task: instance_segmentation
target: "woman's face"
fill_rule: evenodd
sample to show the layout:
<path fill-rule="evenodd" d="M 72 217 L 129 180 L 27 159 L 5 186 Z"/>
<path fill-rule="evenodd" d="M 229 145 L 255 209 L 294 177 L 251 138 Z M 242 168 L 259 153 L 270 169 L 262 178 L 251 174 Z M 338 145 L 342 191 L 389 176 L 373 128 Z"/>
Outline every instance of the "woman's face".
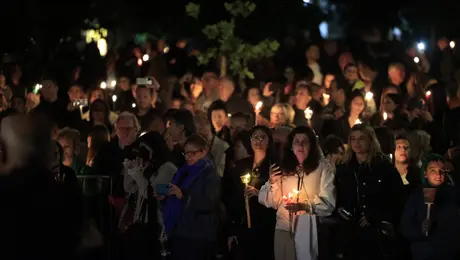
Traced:
<path fill-rule="evenodd" d="M 351 101 L 350 110 L 351 114 L 356 115 L 360 115 L 363 111 L 365 107 L 365 102 L 363 98 L 361 97 L 356 97 Z"/>
<path fill-rule="evenodd" d="M 446 176 L 445 166 L 443 162 L 441 161 L 433 161 L 428 164 L 428 165 L 424 175 L 430 185 L 434 187 L 437 187 L 441 185 L 445 182 Z"/>
<path fill-rule="evenodd" d="M 241 141 L 236 141 L 234 144 L 234 155 L 235 161 L 238 161 L 245 158 L 249 157 L 249 153 L 248 152 Z"/>
<path fill-rule="evenodd" d="M 270 122 L 275 126 L 285 125 L 287 122 L 287 116 L 284 110 L 281 108 L 277 106 L 276 106 L 272 108 L 270 116 Z"/>
<path fill-rule="evenodd" d="M 350 144 L 352 149 L 354 153 L 360 154 L 364 154 L 369 152 L 370 145 L 370 141 L 369 140 L 362 131 L 352 131 L 350 135 Z"/>
<path fill-rule="evenodd" d="M 357 81 L 359 78 L 358 72 L 358 68 L 355 66 L 349 66 L 345 69 L 344 74 L 345 78 L 349 81 Z"/>
<path fill-rule="evenodd" d="M 396 140 L 395 145 L 396 146 L 395 153 L 395 162 L 401 163 L 405 163 L 408 162 L 409 159 L 410 145 L 408 141 L 403 139 L 399 139 L 401 140 Z"/>
<path fill-rule="evenodd" d="M 259 89 L 253 88 L 251 88 L 248 92 L 248 99 L 249 103 L 251 103 L 255 108 L 256 104 L 260 101 L 260 93 Z"/>
<path fill-rule="evenodd" d="M 91 105 L 95 100 L 99 99 L 102 100 L 104 100 L 104 94 L 102 90 L 95 90 L 92 94 L 89 101 Z"/>
<path fill-rule="evenodd" d="M 94 123 L 97 124 L 104 124 L 105 122 L 105 108 L 102 106 L 96 105 L 91 111 L 91 117 Z"/>
<path fill-rule="evenodd" d="M 292 144 L 292 150 L 298 160 L 299 163 L 303 163 L 306 158 L 307 158 L 310 150 L 310 142 L 306 134 L 301 134 L 299 133 L 294 136 Z"/>
<path fill-rule="evenodd" d="M 198 161 L 205 157 L 206 155 L 206 151 L 203 151 L 205 150 L 199 148 L 192 144 L 186 144 L 184 148 L 184 155 L 187 165 L 193 165 Z"/>
<path fill-rule="evenodd" d="M 269 138 L 267 134 L 264 131 L 260 130 L 255 130 L 251 137 L 251 146 L 254 151 L 258 151 L 256 150 L 262 151 L 266 151 L 268 148 Z"/>
<path fill-rule="evenodd" d="M 396 108 L 396 104 L 394 103 L 392 99 L 387 96 L 385 96 L 383 102 L 383 110 L 388 113 L 392 113 Z"/>
<path fill-rule="evenodd" d="M 215 129 L 218 131 L 227 124 L 228 120 L 227 116 L 224 110 L 213 110 L 211 114 L 212 119 L 212 123 Z"/>

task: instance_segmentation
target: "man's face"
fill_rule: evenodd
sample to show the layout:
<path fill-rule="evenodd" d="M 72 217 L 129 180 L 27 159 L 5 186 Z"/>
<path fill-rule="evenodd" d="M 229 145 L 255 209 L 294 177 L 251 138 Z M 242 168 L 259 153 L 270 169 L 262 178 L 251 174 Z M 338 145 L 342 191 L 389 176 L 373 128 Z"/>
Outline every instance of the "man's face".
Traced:
<path fill-rule="evenodd" d="M 219 97 L 222 101 L 226 101 L 230 98 L 234 91 L 234 83 L 226 79 L 222 79 L 224 80 L 220 80 L 219 89 Z"/>
<path fill-rule="evenodd" d="M 118 121 L 116 125 L 116 134 L 118 138 L 120 143 L 125 146 L 129 145 L 133 143 L 135 139 L 136 131 L 134 123 L 132 119 L 130 118 L 123 118 Z"/>
<path fill-rule="evenodd" d="M 146 88 L 138 88 L 137 91 L 136 98 L 137 102 L 137 106 L 142 109 L 146 109 L 151 107 L 152 105 L 152 99 L 151 90 Z"/>
<path fill-rule="evenodd" d="M 367 153 L 369 152 L 370 144 L 369 140 L 368 140 L 363 132 L 359 131 L 355 131 L 350 134 L 350 141 L 351 147 L 354 153 L 361 154 Z"/>
<path fill-rule="evenodd" d="M 68 91 L 68 94 L 70 102 L 72 102 L 76 100 L 81 99 L 83 97 L 84 93 L 80 87 L 78 86 L 71 86 Z"/>
<path fill-rule="evenodd" d="M 310 101 L 312 98 L 309 92 L 306 87 L 298 87 L 295 92 L 295 102 L 297 106 L 303 107 L 307 105 Z"/>
<path fill-rule="evenodd" d="M 202 80 L 203 88 L 206 89 L 214 89 L 217 87 L 218 83 L 219 82 L 217 77 L 216 74 L 215 74 L 211 72 L 207 72 L 203 74 Z"/>
<path fill-rule="evenodd" d="M 67 159 L 69 159 L 73 157 L 74 153 L 74 146 L 72 140 L 69 140 L 71 139 L 64 137 L 62 137 L 58 139 L 59 144 L 62 146 L 64 153 L 64 157 Z"/>
<path fill-rule="evenodd" d="M 121 77 L 119 83 L 120 89 L 124 91 L 128 91 L 130 88 L 130 80 L 126 77 Z"/>
<path fill-rule="evenodd" d="M 58 88 L 54 82 L 49 80 L 46 80 L 42 82 L 42 86 L 43 86 L 40 91 L 44 99 L 45 100 L 49 101 L 53 101 L 57 99 L 57 96 Z"/>
<path fill-rule="evenodd" d="M 392 84 L 397 86 L 401 85 L 404 81 L 404 77 L 405 77 L 404 73 L 401 69 L 394 67 L 393 67 L 389 69 L 388 73 L 390 80 Z"/>

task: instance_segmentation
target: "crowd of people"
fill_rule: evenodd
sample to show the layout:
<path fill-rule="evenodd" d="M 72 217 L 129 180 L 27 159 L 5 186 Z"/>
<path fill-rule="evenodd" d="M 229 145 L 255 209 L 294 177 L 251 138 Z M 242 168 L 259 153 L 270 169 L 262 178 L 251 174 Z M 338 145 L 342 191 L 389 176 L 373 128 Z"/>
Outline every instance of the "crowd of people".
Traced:
<path fill-rule="evenodd" d="M 0 75 L 2 107 L 0 136 L 1 140 L 0 189 L 2 252 L 6 259 L 169 259 L 175 260 L 245 259 L 305 260 L 314 259 L 383 259 L 446 260 L 460 259 L 460 195 L 456 182 L 460 181 L 460 83 L 447 38 L 440 38 L 435 53 L 428 58 L 425 53 L 411 49 L 392 60 L 368 52 L 354 54 L 334 40 L 312 45 L 305 49 L 305 61 L 300 64 L 283 64 L 280 75 L 262 83 L 237 79 L 217 73 L 218 67 L 207 67 L 199 73 L 188 69 L 192 59 L 185 54 L 165 55 L 163 45 L 148 52 L 151 61 L 142 63 L 144 49 L 134 48 L 132 63 L 117 63 L 116 55 L 107 57 L 107 72 L 102 81 L 86 86 L 79 81 L 80 69 L 75 70 L 70 86 L 59 86 L 53 77 L 47 76 L 31 90 L 21 85 L 21 67 L 16 63 L 8 75 Z M 66 89 L 67 97 L 59 97 L 59 88 Z"/>

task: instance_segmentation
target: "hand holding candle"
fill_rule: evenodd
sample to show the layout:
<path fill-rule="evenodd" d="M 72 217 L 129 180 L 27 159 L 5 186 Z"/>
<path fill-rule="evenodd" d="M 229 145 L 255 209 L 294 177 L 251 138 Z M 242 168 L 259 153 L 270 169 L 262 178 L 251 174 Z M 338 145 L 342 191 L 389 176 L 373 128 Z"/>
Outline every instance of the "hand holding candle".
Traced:
<path fill-rule="evenodd" d="M 362 124 L 362 122 L 359 118 L 355 120 L 354 125 Z"/>
<path fill-rule="evenodd" d="M 330 96 L 329 94 L 323 93 L 323 100 L 324 106 L 327 106 L 328 105 L 330 100 Z"/>
<path fill-rule="evenodd" d="M 260 101 L 256 104 L 255 108 L 256 114 L 259 114 L 261 111 L 262 105 L 263 107 L 263 103 L 264 102 Z"/>
<path fill-rule="evenodd" d="M 305 116 L 305 117 L 307 120 L 311 120 L 312 116 L 313 116 L 313 112 L 310 107 L 307 107 L 304 112 Z"/>
<path fill-rule="evenodd" d="M 247 222 L 248 228 L 251 228 L 252 225 L 251 224 L 250 207 L 249 206 L 249 197 L 247 196 L 245 196 L 245 207 L 247 215 Z M 249 173 L 240 177 L 243 184 L 245 184 L 245 188 L 247 188 L 251 180 L 251 176 Z"/>

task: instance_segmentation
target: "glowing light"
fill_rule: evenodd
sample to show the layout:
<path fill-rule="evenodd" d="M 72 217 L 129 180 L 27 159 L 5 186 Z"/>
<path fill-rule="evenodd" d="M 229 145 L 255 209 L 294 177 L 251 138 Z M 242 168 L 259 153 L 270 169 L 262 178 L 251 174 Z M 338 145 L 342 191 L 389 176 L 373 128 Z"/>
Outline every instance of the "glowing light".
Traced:
<path fill-rule="evenodd" d="M 413 57 L 415 58 L 413 59 L 415 63 L 419 63 L 420 61 L 421 60 L 417 57 Z"/>
<path fill-rule="evenodd" d="M 107 87 L 107 83 L 105 82 L 101 82 L 100 87 L 102 89 L 106 89 Z"/>
<path fill-rule="evenodd" d="M 432 92 L 430 91 L 426 91 L 425 94 L 426 98 L 429 98 L 432 94 Z"/>
<path fill-rule="evenodd" d="M 115 102 L 116 102 L 117 98 L 117 96 L 116 95 L 112 95 L 112 101 Z"/>
<path fill-rule="evenodd" d="M 325 105 L 328 105 L 330 100 L 330 95 L 325 93 L 323 93 L 323 100 Z"/>
<path fill-rule="evenodd" d="M 112 80 L 110 85 L 112 86 L 110 87 L 115 87 L 117 83 L 115 80 Z"/>
<path fill-rule="evenodd" d="M 362 124 L 362 121 L 360 119 L 356 119 L 356 120 L 354 124 L 355 125 Z"/>
<path fill-rule="evenodd" d="M 365 95 L 365 99 L 368 101 L 372 99 L 373 99 L 373 93 L 371 92 L 367 92 Z"/>
<path fill-rule="evenodd" d="M 424 42 L 419 42 L 417 45 L 418 50 L 421 51 L 423 51 L 427 48 L 426 47 Z"/>
<path fill-rule="evenodd" d="M 227 116 L 228 117 L 230 118 L 232 116 L 231 113 L 228 113 Z"/>
<path fill-rule="evenodd" d="M 324 21 L 320 23 L 319 28 L 320 33 L 322 38 L 325 39 L 327 39 L 329 36 L 329 26 L 327 22 L 325 21 Z M 306 0 L 304 0 L 305 3 Z"/>
<path fill-rule="evenodd" d="M 251 175 L 249 173 L 240 177 L 243 184 L 248 185 L 250 183 L 251 179 Z"/>
<path fill-rule="evenodd" d="M 383 114 L 383 119 L 386 121 L 388 117 L 388 115 L 385 111 Z"/>
<path fill-rule="evenodd" d="M 137 61 L 138 66 L 142 66 L 143 62 L 142 59 L 139 58 Z"/>
<path fill-rule="evenodd" d="M 142 58 L 143 61 L 146 62 L 148 61 L 150 57 L 149 56 L 148 54 L 144 54 Z"/>
<path fill-rule="evenodd" d="M 134 103 L 132 103 L 132 108 L 136 108 L 136 104 Z"/>
<path fill-rule="evenodd" d="M 170 49 L 169 47 L 165 47 L 163 50 L 164 53 L 168 53 Z"/>
<path fill-rule="evenodd" d="M 449 44 L 452 49 L 454 49 L 456 45 L 455 41 L 450 41 L 450 43 Z"/>
<path fill-rule="evenodd" d="M 99 50 L 99 52 L 102 57 L 106 56 L 106 55 L 108 51 L 108 46 L 107 41 L 103 38 L 102 38 L 97 41 L 97 47 Z"/>
<path fill-rule="evenodd" d="M 144 131 L 140 133 L 139 137 L 143 136 L 143 135 L 147 134 L 147 131 Z"/>
<path fill-rule="evenodd" d="M 261 109 L 263 105 L 263 103 L 264 102 L 260 101 L 256 104 L 256 107 L 255 107 L 257 111 Z"/>
<path fill-rule="evenodd" d="M 309 120 L 312 118 L 313 112 L 310 107 L 307 107 L 305 111 L 304 110 L 305 118 Z"/>

